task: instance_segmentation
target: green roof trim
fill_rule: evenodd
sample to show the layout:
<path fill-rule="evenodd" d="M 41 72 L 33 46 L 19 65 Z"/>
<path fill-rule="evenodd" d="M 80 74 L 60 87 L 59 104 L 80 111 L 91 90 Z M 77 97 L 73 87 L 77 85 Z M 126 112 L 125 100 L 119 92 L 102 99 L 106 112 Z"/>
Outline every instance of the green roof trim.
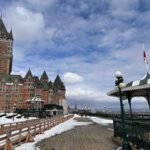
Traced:
<path fill-rule="evenodd" d="M 44 90 L 49 90 L 49 84 L 45 82 L 44 83 L 43 81 L 42 86 Z"/>
<path fill-rule="evenodd" d="M 23 77 L 22 79 L 21 75 L 0 75 L 0 81 L 6 82 L 9 83 L 13 83 L 18 82 L 19 83 L 23 83 Z"/>

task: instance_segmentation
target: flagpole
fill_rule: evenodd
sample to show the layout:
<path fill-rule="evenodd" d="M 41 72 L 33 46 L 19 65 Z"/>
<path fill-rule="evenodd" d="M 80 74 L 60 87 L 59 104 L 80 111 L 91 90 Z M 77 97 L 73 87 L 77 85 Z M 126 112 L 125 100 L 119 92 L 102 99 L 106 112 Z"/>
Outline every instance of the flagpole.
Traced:
<path fill-rule="evenodd" d="M 149 72 L 148 69 L 149 71 L 148 67 L 148 63 L 146 53 L 145 49 L 145 45 L 143 41 L 142 46 L 143 44 L 143 51 L 145 54 L 144 60 L 145 64 L 146 72 L 148 73 Z"/>

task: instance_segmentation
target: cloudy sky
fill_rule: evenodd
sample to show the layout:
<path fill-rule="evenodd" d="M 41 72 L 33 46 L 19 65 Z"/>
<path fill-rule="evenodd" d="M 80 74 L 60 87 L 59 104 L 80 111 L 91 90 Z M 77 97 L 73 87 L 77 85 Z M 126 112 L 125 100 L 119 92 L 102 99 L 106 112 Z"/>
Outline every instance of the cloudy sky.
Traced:
<path fill-rule="evenodd" d="M 150 58 L 150 0 L 42 0 L 8 0 L 6 1 L 0 1 L 0 8 L 2 12 L 4 21 L 9 31 L 12 26 L 14 38 L 14 45 L 13 52 L 14 56 L 13 67 L 13 74 L 20 74 L 24 76 L 28 69 L 31 68 L 32 74 L 40 76 L 45 69 L 51 81 L 54 80 L 57 74 L 59 74 L 65 83 L 67 90 L 67 97 L 70 105 L 74 106 L 75 102 L 79 106 L 84 107 L 101 108 L 108 107 L 106 108 L 118 107 L 119 102 L 116 98 L 108 97 L 106 93 L 114 87 L 115 74 L 114 76 L 116 70 L 120 70 L 123 74 L 125 82 L 142 78 L 146 74 L 143 58 L 142 46 L 141 42 L 144 41 L 148 57 Z M 133 101 L 138 108 L 138 103 L 135 102 L 139 100 L 139 104 L 143 101 L 142 105 L 146 110 L 148 107 L 144 98 L 143 100 L 135 99 Z"/>

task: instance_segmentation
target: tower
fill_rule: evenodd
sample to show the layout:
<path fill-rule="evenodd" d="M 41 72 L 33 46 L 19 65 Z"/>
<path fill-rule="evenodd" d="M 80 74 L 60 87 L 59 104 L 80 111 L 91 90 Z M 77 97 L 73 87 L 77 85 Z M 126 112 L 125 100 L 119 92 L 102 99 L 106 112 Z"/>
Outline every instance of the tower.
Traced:
<path fill-rule="evenodd" d="M 46 72 L 45 69 L 41 77 L 40 81 L 43 83 L 43 82 L 48 83 L 48 77 Z"/>
<path fill-rule="evenodd" d="M 23 95 L 23 99 L 24 101 L 28 99 L 32 99 L 30 98 L 34 97 L 35 94 L 34 81 L 35 80 L 30 69 L 29 69 L 24 78 L 24 85 L 23 89 L 24 87 L 23 91 L 24 89 Z M 23 106 L 26 108 L 27 108 L 27 105 Z"/>
<path fill-rule="evenodd" d="M 3 22 L 2 18 L 0 18 L 0 74 L 3 75 L 9 75 L 11 73 L 12 69 L 12 64 L 13 56 L 12 52 L 13 42 L 13 37 L 12 30 L 9 31 L 11 32 L 7 32 L 6 28 Z"/>
<path fill-rule="evenodd" d="M 54 103 L 58 105 L 63 106 L 64 112 L 64 114 L 67 114 L 68 110 L 68 106 L 66 96 L 65 98 L 66 89 L 64 84 L 61 80 L 58 74 L 53 84 L 54 99 L 55 102 Z"/>

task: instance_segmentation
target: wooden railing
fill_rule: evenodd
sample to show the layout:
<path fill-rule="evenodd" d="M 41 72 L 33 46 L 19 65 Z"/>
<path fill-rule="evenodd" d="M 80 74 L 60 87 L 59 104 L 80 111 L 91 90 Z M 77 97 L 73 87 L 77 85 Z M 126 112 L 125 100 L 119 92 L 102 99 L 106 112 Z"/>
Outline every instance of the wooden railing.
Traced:
<path fill-rule="evenodd" d="M 126 120 L 125 123 L 125 128 L 127 133 L 128 139 L 131 142 L 133 146 L 134 147 L 139 149 L 142 148 L 145 150 L 149 150 L 150 148 L 150 120 L 149 122 L 147 121 L 144 122 L 140 121 L 130 120 Z M 114 119 L 114 136 L 117 137 L 122 137 L 122 127 L 121 123 L 122 123 L 120 119 Z"/>
<path fill-rule="evenodd" d="M 23 142 L 30 142 L 34 141 L 34 139 L 33 137 L 38 134 L 42 134 L 44 131 L 49 129 L 54 126 L 67 120 L 73 117 L 73 115 L 68 115 L 70 116 L 62 117 L 64 116 L 59 116 L 51 118 L 41 119 L 28 120 L 23 122 L 12 123 L 0 125 L 0 150 L 4 150 L 3 149 L 7 150 L 11 150 L 13 149 L 13 145 L 17 144 L 20 145 L 22 141 Z"/>

